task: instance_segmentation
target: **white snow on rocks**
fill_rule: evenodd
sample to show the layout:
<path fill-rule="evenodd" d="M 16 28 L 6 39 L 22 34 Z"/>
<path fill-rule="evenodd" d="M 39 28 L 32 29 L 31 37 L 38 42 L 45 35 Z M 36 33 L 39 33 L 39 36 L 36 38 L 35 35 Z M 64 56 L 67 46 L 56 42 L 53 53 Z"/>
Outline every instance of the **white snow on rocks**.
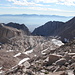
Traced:
<path fill-rule="evenodd" d="M 5 75 L 3 74 L 4 72 L 2 69 L 0 72 L 0 75 Z"/>
<path fill-rule="evenodd" d="M 34 56 L 36 57 L 38 55 L 35 54 Z"/>
<path fill-rule="evenodd" d="M 72 70 L 67 70 L 68 74 L 69 75 L 74 75 Z"/>
<path fill-rule="evenodd" d="M 43 55 L 47 54 L 45 52 L 41 51 L 41 54 Z"/>
<path fill-rule="evenodd" d="M 21 54 L 22 53 L 17 53 L 19 54 L 14 55 L 14 57 L 20 56 Z"/>
<path fill-rule="evenodd" d="M 60 46 L 65 44 L 61 42 L 63 41 L 61 41 L 56 39 L 52 39 L 52 41 L 54 44 Z"/>
<path fill-rule="evenodd" d="M 65 42 L 69 42 L 69 39 L 65 38 L 64 39 Z"/>
<path fill-rule="evenodd" d="M 23 53 L 26 54 L 28 55 L 28 54 L 33 52 L 33 49 L 30 50 Z"/>
<path fill-rule="evenodd" d="M 9 51 L 5 51 L 8 52 L 13 52 L 15 50 L 7 50 Z"/>
<path fill-rule="evenodd" d="M 0 71 L 0 74 L 4 72 L 2 71 Z"/>
<path fill-rule="evenodd" d="M 31 58 L 25 58 L 21 60 L 18 64 L 19 65 L 20 65 L 26 61 L 30 59 Z"/>
<path fill-rule="evenodd" d="M 3 67 L 0 67 L 1 70 Z"/>

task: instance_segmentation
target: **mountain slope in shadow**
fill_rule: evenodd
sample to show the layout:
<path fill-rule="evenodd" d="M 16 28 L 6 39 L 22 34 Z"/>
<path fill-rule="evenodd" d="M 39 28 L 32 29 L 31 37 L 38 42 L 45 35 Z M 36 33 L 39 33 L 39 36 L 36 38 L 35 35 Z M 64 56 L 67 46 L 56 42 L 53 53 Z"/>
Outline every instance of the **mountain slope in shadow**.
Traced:
<path fill-rule="evenodd" d="M 59 38 L 63 41 L 68 41 L 72 39 L 74 39 L 75 35 L 74 32 L 75 34 L 75 17 L 72 18 L 72 19 L 64 23 L 64 22 L 55 21 L 51 22 L 53 21 L 48 22 L 41 26 L 35 29 L 32 33 L 32 35 L 38 35 L 41 36 L 39 35 L 44 36 L 56 36 L 61 37 Z"/>

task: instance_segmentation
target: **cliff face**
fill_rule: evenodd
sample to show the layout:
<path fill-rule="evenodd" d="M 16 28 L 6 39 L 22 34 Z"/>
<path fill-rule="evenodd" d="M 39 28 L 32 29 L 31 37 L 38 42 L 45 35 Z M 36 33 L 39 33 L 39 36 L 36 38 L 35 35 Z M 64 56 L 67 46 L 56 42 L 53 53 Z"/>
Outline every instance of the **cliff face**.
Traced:
<path fill-rule="evenodd" d="M 24 33 L 22 34 L 29 35 L 30 35 L 29 29 L 23 24 L 20 24 L 11 22 L 7 24 L 4 25 L 11 27 L 16 28 L 22 31 Z"/>
<path fill-rule="evenodd" d="M 17 36 L 21 36 L 21 34 L 22 34 L 20 30 L 6 26 L 5 26 L 2 24 L 0 24 L 0 42 L 7 42 L 9 39 L 10 38 Z"/>
<path fill-rule="evenodd" d="M 61 27 L 62 27 L 64 23 L 63 22 L 53 21 L 54 22 L 51 21 L 49 22 L 48 22 L 41 26 L 35 29 L 32 33 L 32 35 L 36 35 L 47 36 L 53 36 L 57 34 L 57 30 Z"/>
<path fill-rule="evenodd" d="M 62 37 L 59 39 L 67 41 L 66 40 L 68 41 L 71 40 L 75 38 L 75 17 L 65 23 L 64 25 L 65 26 L 60 29 L 61 30 L 58 34 L 58 36 Z"/>
<path fill-rule="evenodd" d="M 64 23 L 62 22 L 52 21 L 54 22 L 49 21 L 51 22 L 48 22 L 42 26 L 39 27 L 35 29 L 32 33 L 34 35 L 48 36 L 56 36 L 60 37 L 60 40 L 68 42 L 70 40 L 74 39 L 75 37 L 75 17 L 70 20 Z"/>

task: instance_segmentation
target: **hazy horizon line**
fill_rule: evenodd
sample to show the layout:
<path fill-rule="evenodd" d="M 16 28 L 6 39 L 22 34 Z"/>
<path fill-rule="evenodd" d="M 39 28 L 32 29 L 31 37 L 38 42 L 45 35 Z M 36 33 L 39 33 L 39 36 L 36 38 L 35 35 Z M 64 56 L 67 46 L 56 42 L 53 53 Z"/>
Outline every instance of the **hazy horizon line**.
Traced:
<path fill-rule="evenodd" d="M 0 14 L 0 16 L 25 16 L 23 15 L 28 16 L 49 16 L 62 17 L 74 17 L 72 16 L 68 16 L 56 15 L 52 15 L 40 14 Z"/>

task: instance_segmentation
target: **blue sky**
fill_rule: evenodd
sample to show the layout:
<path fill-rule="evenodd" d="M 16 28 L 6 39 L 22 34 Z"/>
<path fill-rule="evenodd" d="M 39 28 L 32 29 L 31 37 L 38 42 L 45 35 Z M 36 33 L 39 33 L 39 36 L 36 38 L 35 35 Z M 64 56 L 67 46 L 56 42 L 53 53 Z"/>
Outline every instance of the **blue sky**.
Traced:
<path fill-rule="evenodd" d="M 50 15 L 54 15 L 69 16 L 75 16 L 75 0 L 0 0 L 0 14 L 41 14 Z"/>

